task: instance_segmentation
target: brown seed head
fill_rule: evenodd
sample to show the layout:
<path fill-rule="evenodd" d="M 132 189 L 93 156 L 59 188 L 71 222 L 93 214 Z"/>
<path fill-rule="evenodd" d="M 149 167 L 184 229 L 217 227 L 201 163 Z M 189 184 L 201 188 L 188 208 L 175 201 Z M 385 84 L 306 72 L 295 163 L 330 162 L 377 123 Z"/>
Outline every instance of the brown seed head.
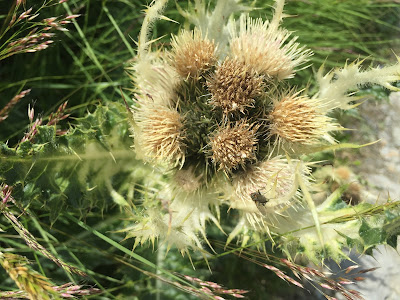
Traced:
<path fill-rule="evenodd" d="M 207 38 L 203 38 L 200 30 L 188 31 L 183 30 L 180 35 L 173 37 L 172 42 L 172 51 L 171 60 L 177 71 L 182 77 L 187 78 L 189 77 L 197 79 L 200 75 L 202 73 L 206 71 L 213 66 L 217 62 L 216 51 L 216 47 L 213 41 L 208 40 Z"/>
<path fill-rule="evenodd" d="M 213 76 L 207 80 L 207 85 L 212 95 L 211 103 L 216 106 L 221 108 L 225 114 L 238 110 L 243 113 L 246 107 L 251 107 L 254 103 L 254 98 L 258 96 L 262 93 L 264 85 L 263 80 L 263 76 L 258 75 L 253 69 L 248 67 L 246 64 L 235 59 L 227 58 L 222 64 L 218 66 Z"/>
<path fill-rule="evenodd" d="M 259 126 L 250 125 L 244 121 L 236 123 L 232 128 L 230 125 L 219 130 L 211 139 L 212 158 L 215 163 L 219 165 L 219 169 L 223 169 L 224 171 L 229 172 L 232 170 L 244 165 L 248 160 L 255 159 L 255 153 L 257 141 L 256 133 Z"/>
<path fill-rule="evenodd" d="M 177 164 L 184 162 L 184 150 L 182 128 L 183 126 L 180 114 L 176 111 L 161 105 L 150 105 L 148 104 L 141 107 L 136 114 L 136 118 L 139 129 L 139 134 L 137 137 L 142 147 L 139 151 L 143 151 L 148 158 L 154 158 L 158 160 L 172 162 Z"/>
<path fill-rule="evenodd" d="M 277 135 L 279 139 L 282 139 L 294 143 L 298 143 L 306 145 L 318 144 L 322 138 L 329 140 L 332 139 L 327 132 L 335 128 L 335 124 L 331 123 L 331 119 L 323 114 L 319 112 L 320 104 L 318 100 L 309 98 L 305 96 L 300 96 L 298 92 L 294 94 L 287 94 L 278 102 L 274 106 L 268 117 L 270 124 L 270 135 Z"/>

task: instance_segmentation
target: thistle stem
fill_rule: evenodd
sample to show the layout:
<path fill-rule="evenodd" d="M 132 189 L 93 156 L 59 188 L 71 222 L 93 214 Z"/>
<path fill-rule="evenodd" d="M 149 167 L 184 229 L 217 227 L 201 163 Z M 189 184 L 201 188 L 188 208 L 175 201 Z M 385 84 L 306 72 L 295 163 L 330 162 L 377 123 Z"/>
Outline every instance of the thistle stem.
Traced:
<path fill-rule="evenodd" d="M 307 202 L 307 203 L 312 214 L 313 219 L 316 227 L 318 237 L 320 241 L 320 243 L 322 247 L 324 246 L 324 242 L 323 237 L 321 233 L 321 228 L 320 223 L 314 201 L 313 200 L 303 180 L 299 174 L 298 176 L 298 181 L 301 189 Z"/>
<path fill-rule="evenodd" d="M 279 26 L 279 25 L 283 18 L 283 9 L 285 4 L 285 0 L 275 0 L 274 14 L 269 27 L 273 30 L 277 30 Z"/>
<path fill-rule="evenodd" d="M 138 44 L 138 55 L 142 60 L 146 56 L 148 47 L 151 42 L 148 41 L 153 22 L 159 18 L 164 8 L 168 1 L 169 0 L 157 0 L 152 2 L 152 5 L 146 9 L 146 14 L 142 26 L 139 37 Z"/>
<path fill-rule="evenodd" d="M 166 243 L 164 243 L 158 248 L 157 253 L 157 263 L 156 261 L 157 269 L 156 274 L 158 275 L 162 274 L 161 273 L 160 269 L 164 269 L 163 268 L 165 257 L 166 247 Z M 163 282 L 159 279 L 157 277 L 156 282 L 156 300 L 161 300 L 161 292 L 162 284 Z"/>

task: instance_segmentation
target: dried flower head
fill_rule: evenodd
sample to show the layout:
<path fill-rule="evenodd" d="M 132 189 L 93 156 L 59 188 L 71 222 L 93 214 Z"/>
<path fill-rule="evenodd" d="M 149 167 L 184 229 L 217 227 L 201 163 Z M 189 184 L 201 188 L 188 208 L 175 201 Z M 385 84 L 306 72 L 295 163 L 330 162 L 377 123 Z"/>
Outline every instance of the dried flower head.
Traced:
<path fill-rule="evenodd" d="M 203 37 L 201 31 L 197 29 L 192 31 L 183 30 L 179 35 L 172 38 L 172 47 L 171 60 L 177 71 L 182 77 L 186 78 L 190 77 L 196 79 L 204 72 L 210 69 L 217 62 L 216 51 L 216 46 L 213 41 L 208 40 L 206 37 Z"/>
<path fill-rule="evenodd" d="M 259 127 L 258 125 L 251 125 L 245 121 L 239 121 L 234 126 L 228 125 L 224 128 L 219 129 L 215 135 L 210 140 L 212 155 L 212 159 L 215 164 L 219 165 L 219 169 L 229 172 L 241 166 L 243 167 L 250 160 L 254 160 L 257 141 L 256 134 Z"/>
<path fill-rule="evenodd" d="M 261 74 L 276 77 L 280 80 L 293 77 L 295 69 L 298 65 L 303 64 L 312 53 L 303 47 L 299 48 L 299 44 L 296 41 L 296 37 L 289 40 L 290 34 L 287 30 L 281 29 L 269 22 L 261 19 L 253 19 L 242 15 L 240 19 L 240 26 L 238 34 L 236 31 L 236 27 L 232 25 L 232 39 L 230 45 L 233 56 L 243 62 L 247 65 L 252 67 Z"/>
<path fill-rule="evenodd" d="M 162 105 L 152 103 L 149 101 L 141 105 L 135 112 L 135 119 L 141 128 L 135 132 L 135 141 L 141 146 L 140 148 L 146 158 L 151 160 L 152 159 L 169 162 L 175 165 L 184 162 L 184 149 L 182 127 L 182 117 L 177 111 Z"/>
<path fill-rule="evenodd" d="M 207 85 L 212 95 L 211 104 L 221 108 L 225 114 L 239 110 L 243 114 L 246 107 L 252 107 L 254 104 L 255 98 L 262 93 L 264 85 L 263 81 L 264 77 L 259 75 L 250 67 L 243 62 L 230 58 L 226 58 L 223 63 L 218 66 L 215 72 L 207 81 Z"/>
<path fill-rule="evenodd" d="M 299 143 L 305 145 L 311 145 L 320 143 L 321 139 L 325 139 L 330 142 L 334 142 L 333 138 L 327 133 L 332 130 L 339 129 L 337 125 L 332 122 L 332 119 L 321 113 L 321 102 L 317 99 L 311 99 L 306 96 L 299 95 L 300 92 L 294 93 L 289 92 L 282 97 L 280 101 L 275 103 L 267 118 L 270 123 L 270 135 L 276 135 L 278 139 L 293 143 Z"/>

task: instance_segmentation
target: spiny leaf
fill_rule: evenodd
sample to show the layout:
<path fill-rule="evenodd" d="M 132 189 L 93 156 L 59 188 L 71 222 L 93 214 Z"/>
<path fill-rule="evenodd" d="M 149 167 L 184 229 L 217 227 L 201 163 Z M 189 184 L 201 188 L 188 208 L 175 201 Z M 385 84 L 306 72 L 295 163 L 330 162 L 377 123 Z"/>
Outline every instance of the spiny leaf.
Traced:
<path fill-rule="evenodd" d="M 110 192 L 117 193 L 119 187 L 113 187 L 113 182 L 117 175 L 126 173 L 129 177 L 129 171 L 137 162 L 130 148 L 131 142 L 125 117 L 125 107 L 120 104 L 111 104 L 107 106 L 99 106 L 96 111 L 78 120 L 79 124 L 69 130 L 68 134 L 61 136 L 57 136 L 54 126 L 39 126 L 33 141 L 26 141 L 11 149 L 7 144 L 0 144 L 0 179 L 9 185 L 15 186 L 14 193 L 15 197 L 22 199 L 25 204 L 29 203 L 42 205 L 50 211 L 51 223 L 56 220 L 61 210 L 68 207 L 79 210 L 83 215 L 94 206 L 103 209 L 111 203 Z"/>

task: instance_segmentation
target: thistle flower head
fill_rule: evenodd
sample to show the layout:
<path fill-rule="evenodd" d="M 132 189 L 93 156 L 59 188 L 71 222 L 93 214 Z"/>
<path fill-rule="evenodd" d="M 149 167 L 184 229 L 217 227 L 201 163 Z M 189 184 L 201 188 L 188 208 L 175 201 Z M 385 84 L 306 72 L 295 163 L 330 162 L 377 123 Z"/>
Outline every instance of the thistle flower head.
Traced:
<path fill-rule="evenodd" d="M 231 30 L 232 39 L 230 45 L 231 52 L 234 57 L 255 69 L 258 73 L 273 77 L 277 77 L 280 80 L 293 77 L 296 67 L 304 63 L 311 54 L 311 52 L 303 47 L 300 47 L 295 38 L 290 39 L 290 33 L 284 29 L 280 29 L 268 22 L 261 19 L 253 19 L 243 15 L 240 19 L 240 27 L 237 33 L 236 26 L 232 23 Z"/>
<path fill-rule="evenodd" d="M 211 41 L 202 35 L 201 31 L 196 28 L 195 30 L 191 31 L 184 30 L 177 36 L 173 36 L 172 41 L 172 48 L 171 57 L 172 65 L 175 67 L 178 74 L 184 78 L 192 78 L 197 79 L 199 75 L 208 70 L 217 62 L 216 50 L 217 50 L 216 46 L 213 41 Z"/>
<path fill-rule="evenodd" d="M 184 136 L 182 130 L 182 117 L 177 111 L 162 105 L 148 102 L 135 109 L 135 119 L 138 125 L 138 130 L 135 131 L 135 141 L 140 150 L 143 154 L 145 158 L 162 162 L 166 161 L 175 165 L 183 163 L 184 159 Z"/>
<path fill-rule="evenodd" d="M 261 95 L 264 87 L 263 76 L 258 75 L 254 70 L 243 62 L 236 59 L 226 58 L 216 69 L 215 74 L 212 75 L 207 82 L 207 85 L 211 93 L 211 104 L 221 108 L 225 114 L 236 111 L 244 112 L 245 108 L 254 106 L 254 98 Z"/>
<path fill-rule="evenodd" d="M 224 128 L 219 129 L 216 133 L 210 140 L 212 155 L 212 159 L 219 167 L 221 169 L 227 172 L 231 172 L 233 169 L 237 169 L 240 166 L 244 167 L 247 162 L 255 159 L 255 153 L 257 141 L 256 133 L 258 128 L 258 125 L 251 125 L 245 121 L 241 121 L 232 126 L 228 125 Z"/>
<path fill-rule="evenodd" d="M 299 92 L 295 93 L 288 92 L 280 100 L 275 102 L 267 118 L 270 124 L 270 135 L 275 136 L 280 140 L 286 141 L 292 143 L 297 143 L 305 145 L 311 145 L 321 143 L 321 139 L 327 139 L 330 143 L 334 141 L 328 132 L 332 130 L 339 129 L 337 125 L 333 123 L 331 118 L 320 112 L 321 105 L 321 101 L 317 99 L 311 99 L 306 96 L 299 95 Z"/>
<path fill-rule="evenodd" d="M 140 102 L 147 102 L 149 97 L 154 103 L 165 105 L 170 105 L 172 101 L 176 96 L 175 93 L 175 89 L 179 81 L 179 76 L 174 68 L 166 62 L 165 53 L 159 50 L 159 51 L 150 54 L 144 59 L 137 62 L 131 69 L 133 71 L 131 78 L 135 86 L 135 90 L 139 97 L 137 100 Z"/>

